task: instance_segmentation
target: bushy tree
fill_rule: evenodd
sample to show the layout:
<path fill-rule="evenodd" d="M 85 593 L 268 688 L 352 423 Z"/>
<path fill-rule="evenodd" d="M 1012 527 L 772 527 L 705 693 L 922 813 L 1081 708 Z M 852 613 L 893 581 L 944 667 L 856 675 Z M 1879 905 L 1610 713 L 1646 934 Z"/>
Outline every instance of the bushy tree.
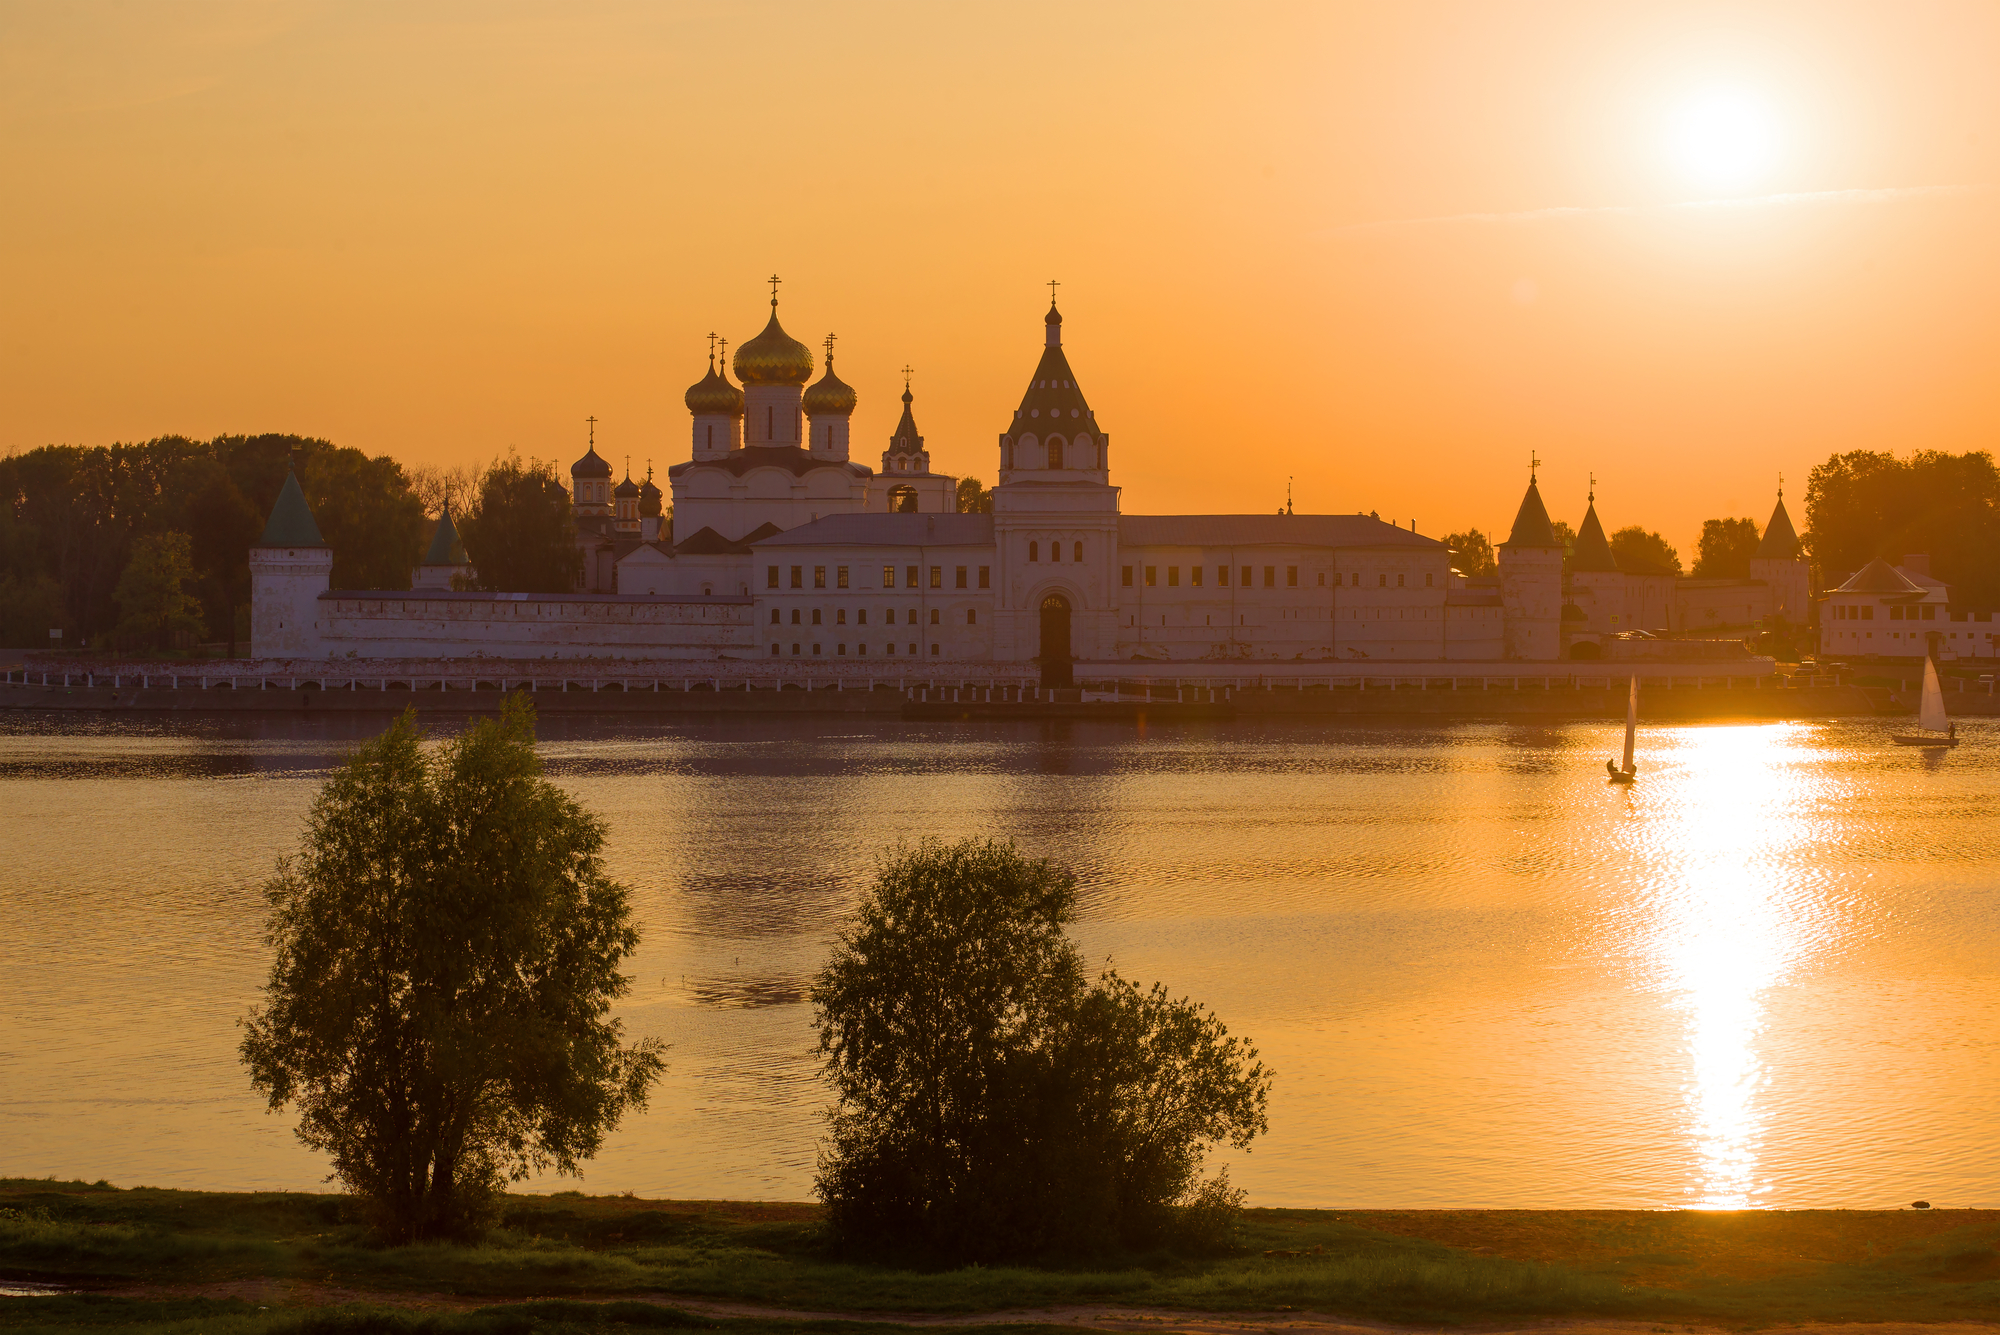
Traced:
<path fill-rule="evenodd" d="M 1699 541 L 1697 558 L 1691 574 L 1696 578 L 1748 578 L 1752 561 L 1760 541 L 1759 525 L 1751 518 L 1711 519 L 1704 522 Z"/>
<path fill-rule="evenodd" d="M 1610 535 L 1608 545 L 1620 568 L 1628 573 L 1682 574 L 1682 567 L 1677 550 L 1660 534 L 1635 525 L 1620 529 Z"/>
<path fill-rule="evenodd" d="M 132 555 L 116 587 L 114 595 L 120 609 L 119 635 L 132 643 L 153 648 L 168 648 L 178 633 L 198 637 L 202 629 L 199 601 L 188 588 L 195 576 L 189 536 L 180 532 L 143 536 L 133 544 Z"/>
<path fill-rule="evenodd" d="M 1461 532 L 1448 534 L 1443 541 L 1453 554 L 1453 567 L 1466 576 L 1494 575 L 1498 568 L 1495 550 L 1491 540 L 1480 530 L 1475 528 Z"/>
<path fill-rule="evenodd" d="M 955 494 L 957 513 L 992 513 L 992 493 L 975 477 L 967 476 L 959 480 Z"/>
<path fill-rule="evenodd" d="M 565 593 L 573 590 L 583 561 L 576 542 L 570 495 L 556 474 L 555 464 L 511 456 L 494 463 L 481 477 L 474 501 L 458 528 L 482 589 L 509 592 Z"/>
<path fill-rule="evenodd" d="M 1832 584 L 1879 556 L 1897 560 L 1919 552 L 1931 556 L 1931 573 L 1953 586 L 1953 599 L 1985 607 L 2000 601 L 2000 471 L 1990 453 L 1981 451 L 1958 454 L 1924 449 L 1900 460 L 1891 452 L 1857 451 L 1835 455 L 1812 471 L 1807 485 L 1805 542 L 1823 581 Z"/>
<path fill-rule="evenodd" d="M 412 711 L 354 753 L 315 800 L 300 856 L 283 862 L 267 888 L 274 959 L 262 1006 L 247 1020 L 241 1056 L 274 1110 L 296 1103 L 301 1141 L 332 1156 L 333 1173 L 364 1203 L 381 1232 L 396 1241 L 476 1233 L 504 1183 L 550 1167 L 575 1175 L 627 1110 L 640 1107 L 663 1066 L 656 1039 L 627 1046 L 610 1006 L 630 988 L 618 966 L 638 945 L 625 889 L 608 878 L 600 861 L 604 824 L 539 775 L 531 706 L 516 694 L 497 718 L 482 720 L 455 740 L 427 749 Z"/>
<path fill-rule="evenodd" d="M 837 1096 L 816 1182 L 833 1232 L 847 1246 L 890 1248 L 946 1261 L 1100 1251 L 1109 1246 L 1187 1240 L 1189 1218 L 1231 1213 L 1240 1200 L 1223 1177 L 1200 1182 L 1202 1156 L 1218 1141 L 1243 1147 L 1264 1130 L 1270 1075 L 1250 1046 L 1197 1005 L 1107 974 L 1091 986 L 1065 926 L 1075 916 L 1076 888 L 1070 873 L 991 840 L 926 844 L 889 856 L 811 991 L 822 1054 Z"/>

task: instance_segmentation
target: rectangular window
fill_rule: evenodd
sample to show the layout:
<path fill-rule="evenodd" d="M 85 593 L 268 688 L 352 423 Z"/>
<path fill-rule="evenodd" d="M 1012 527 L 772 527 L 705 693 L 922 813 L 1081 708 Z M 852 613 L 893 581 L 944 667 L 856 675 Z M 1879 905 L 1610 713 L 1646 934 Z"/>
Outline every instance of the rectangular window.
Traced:
<path fill-rule="evenodd" d="M 1247 566 L 1241 568 L 1239 584 L 1246 588 L 1253 586 L 1253 567 Z"/>
<path fill-rule="evenodd" d="M 943 588 L 942 573 L 942 566 L 931 566 L 929 570 L 929 587 L 933 589 L 939 589 Z"/>
<path fill-rule="evenodd" d="M 847 624 L 847 614 L 845 609 L 837 609 L 836 614 L 836 624 L 843 625 Z"/>
<path fill-rule="evenodd" d="M 1405 587 L 1405 576 L 1400 573 L 1397 576 L 1397 587 L 1400 588 Z"/>
<path fill-rule="evenodd" d="M 1287 574 L 1286 581 L 1288 587 L 1296 587 L 1298 583 L 1298 567 L 1294 565 L 1286 567 Z"/>
<path fill-rule="evenodd" d="M 940 609 L 933 607 L 930 611 L 930 623 L 934 625 L 940 624 Z"/>
<path fill-rule="evenodd" d="M 982 565 L 978 568 L 977 587 L 981 589 L 990 589 L 990 567 Z"/>
<path fill-rule="evenodd" d="M 881 588 L 894 588 L 896 583 L 894 566 L 886 565 L 882 567 L 882 575 Z"/>
<path fill-rule="evenodd" d="M 814 566 L 814 586 L 817 590 L 826 588 L 826 566 Z"/>
<path fill-rule="evenodd" d="M 1170 587 L 1179 587 L 1179 581 L 1180 569 L 1177 565 L 1168 567 L 1168 578 L 1167 582 Z"/>
<path fill-rule="evenodd" d="M 1144 569 L 1144 581 L 1146 586 L 1150 587 L 1156 585 L 1156 567 L 1148 564 Z"/>
<path fill-rule="evenodd" d="M 1217 581 L 1218 587 L 1228 587 L 1230 583 L 1230 566 L 1220 564 L 1217 568 Z"/>
<path fill-rule="evenodd" d="M 967 614 L 967 625 L 976 624 L 976 609 L 968 609 Z"/>
<path fill-rule="evenodd" d="M 767 566 L 767 588 L 776 589 L 780 587 L 780 568 L 775 565 Z"/>
<path fill-rule="evenodd" d="M 905 579 L 906 587 L 913 589 L 919 587 L 919 566 L 911 565 L 905 568 Z"/>
<path fill-rule="evenodd" d="M 1922 620 L 1935 620 L 1935 606 L 1926 606 L 1922 608 Z"/>
<path fill-rule="evenodd" d="M 801 613 L 799 608 L 792 608 L 790 618 L 792 624 L 796 625 L 801 623 Z"/>
<path fill-rule="evenodd" d="M 867 625 L 867 613 L 865 608 L 857 610 L 857 624 L 862 625 Z"/>
<path fill-rule="evenodd" d="M 1133 584 L 1133 567 L 1129 565 L 1121 567 L 1121 584 L 1125 587 L 1131 587 Z"/>
<path fill-rule="evenodd" d="M 1378 573 L 1378 587 L 1383 588 L 1387 587 L 1387 577 L 1386 573 Z"/>
<path fill-rule="evenodd" d="M 1899 607 L 1891 607 L 1889 614 L 1889 619 L 1894 620 L 1899 620 L 1903 619 L 1903 610 Z"/>
<path fill-rule="evenodd" d="M 955 588 L 964 589 L 968 587 L 968 567 L 955 567 Z"/>
<path fill-rule="evenodd" d="M 1875 609 L 1873 605 L 1866 605 L 1861 608 L 1861 617 L 1865 620 L 1870 620 L 1874 619 L 1873 614 Z"/>
<path fill-rule="evenodd" d="M 1320 572 L 1317 577 L 1317 582 L 1319 586 L 1324 587 L 1326 583 L 1326 576 L 1324 572 Z"/>
<path fill-rule="evenodd" d="M 1198 565 L 1190 568 L 1190 582 L 1193 587 L 1201 587 L 1203 583 L 1203 567 Z"/>
<path fill-rule="evenodd" d="M 844 589 L 850 587 L 849 570 L 848 566 L 838 566 L 836 570 L 836 587 Z"/>
<path fill-rule="evenodd" d="M 1263 569 L 1263 586 L 1267 588 L 1271 588 L 1275 587 L 1275 578 L 1276 568 L 1273 566 L 1265 566 Z"/>
<path fill-rule="evenodd" d="M 1433 583 L 1434 577 L 1433 573 L 1426 573 L 1426 587 L 1433 587 Z"/>

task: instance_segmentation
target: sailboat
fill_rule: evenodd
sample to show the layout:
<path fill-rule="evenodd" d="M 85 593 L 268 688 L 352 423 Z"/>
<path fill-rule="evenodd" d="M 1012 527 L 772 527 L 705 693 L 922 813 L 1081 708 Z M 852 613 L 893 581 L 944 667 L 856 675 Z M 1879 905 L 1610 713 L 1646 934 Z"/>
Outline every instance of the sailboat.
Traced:
<path fill-rule="evenodd" d="M 1635 672 L 1630 681 L 1622 768 L 1607 759 L 1606 768 L 1611 782 L 1619 784 L 1632 784 L 1637 776 L 1634 755 L 1639 692 L 1639 680 Z"/>
<path fill-rule="evenodd" d="M 1893 735 L 1893 741 L 1900 745 L 1926 747 L 1955 747 L 1958 743 L 1954 727 L 1947 716 L 1939 676 L 1933 659 L 1927 656 L 1918 720 L 1919 733 Z"/>

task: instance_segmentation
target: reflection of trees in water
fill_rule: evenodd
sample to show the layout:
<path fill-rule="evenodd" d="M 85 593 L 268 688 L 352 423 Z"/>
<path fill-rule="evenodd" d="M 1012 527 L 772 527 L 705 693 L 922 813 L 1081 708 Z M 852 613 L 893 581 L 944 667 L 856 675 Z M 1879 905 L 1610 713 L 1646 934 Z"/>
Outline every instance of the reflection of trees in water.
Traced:
<path fill-rule="evenodd" d="M 832 851 L 821 845 L 777 847 L 767 843 L 757 847 L 714 846 L 711 856 L 756 858 L 759 869 L 740 868 L 717 871 L 687 870 L 678 879 L 678 895 L 686 911 L 681 930 L 699 938 L 715 939 L 823 936 L 835 930 L 869 872 L 867 866 L 847 872 L 816 862 L 814 854 Z"/>
<path fill-rule="evenodd" d="M 810 980 L 804 976 L 766 975 L 761 977 L 741 976 L 720 976 L 689 981 L 688 990 L 698 1004 L 725 1008 L 746 1009 L 803 1004 Z"/>

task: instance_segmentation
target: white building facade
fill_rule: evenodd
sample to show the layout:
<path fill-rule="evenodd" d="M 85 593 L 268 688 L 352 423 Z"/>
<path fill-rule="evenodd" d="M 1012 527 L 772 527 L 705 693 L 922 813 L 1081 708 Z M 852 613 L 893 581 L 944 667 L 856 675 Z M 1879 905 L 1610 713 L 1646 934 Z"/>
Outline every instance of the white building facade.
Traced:
<path fill-rule="evenodd" d="M 296 484 L 290 483 L 253 555 L 253 653 L 260 657 L 577 657 L 1039 664 L 1044 680 L 1061 685 L 1079 662 L 1552 662 L 1564 656 L 1564 554 L 1532 479 L 1492 581 L 1466 581 L 1443 542 L 1367 515 L 1122 515 L 1111 441 L 1067 361 L 1060 313 L 1050 305 L 1038 364 L 998 440 L 991 513 L 956 513 L 956 478 L 933 471 L 906 382 L 901 418 L 877 469 L 850 458 L 848 427 L 858 396 L 832 373 L 831 339 L 819 381 L 810 351 L 782 330 L 775 303 L 765 330 L 735 350 L 736 385 L 716 364 L 685 395 L 691 426 L 689 456 L 667 470 L 673 505 L 671 529 L 644 516 L 654 497 L 628 479 L 616 489 L 594 448 L 572 469 L 580 538 L 592 559 L 575 595 L 475 592 L 470 570 L 442 579 L 427 559 L 423 588 L 385 592 L 329 589 L 330 558 Z"/>

